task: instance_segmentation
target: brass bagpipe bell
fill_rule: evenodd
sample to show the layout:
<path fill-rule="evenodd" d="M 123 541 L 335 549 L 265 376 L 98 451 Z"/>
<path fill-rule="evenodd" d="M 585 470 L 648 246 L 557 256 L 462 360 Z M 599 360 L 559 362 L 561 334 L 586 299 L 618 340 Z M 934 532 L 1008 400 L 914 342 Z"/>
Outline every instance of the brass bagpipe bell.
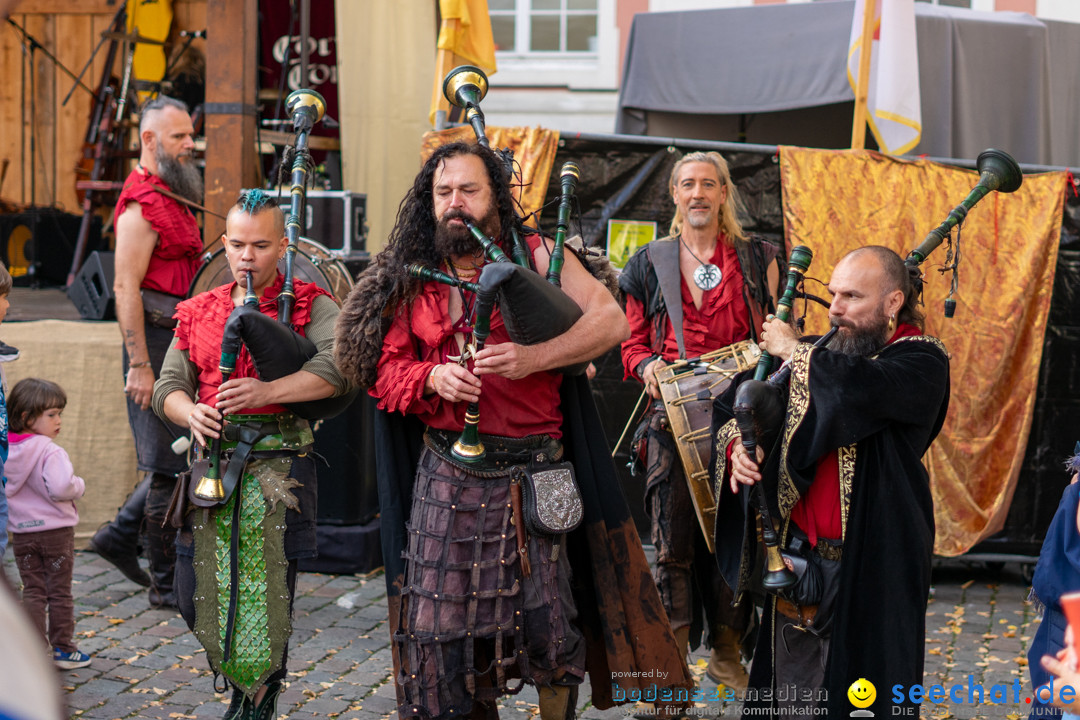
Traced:
<path fill-rule="evenodd" d="M 465 117 L 474 130 L 478 144 L 486 147 L 490 147 L 485 131 L 485 119 L 479 105 L 486 95 L 488 90 L 487 75 L 479 68 L 468 64 L 452 69 L 444 79 L 443 88 L 444 97 L 453 105 L 465 110 Z"/>

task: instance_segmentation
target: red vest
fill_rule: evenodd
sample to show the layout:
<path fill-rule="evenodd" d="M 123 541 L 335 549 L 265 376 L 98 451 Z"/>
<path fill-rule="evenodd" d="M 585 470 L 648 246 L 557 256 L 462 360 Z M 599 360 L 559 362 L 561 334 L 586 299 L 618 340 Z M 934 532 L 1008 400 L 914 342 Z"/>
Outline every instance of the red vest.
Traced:
<path fill-rule="evenodd" d="M 199 384 L 197 401 L 212 406 L 216 405 L 216 394 L 223 381 L 220 369 L 222 340 L 225 324 L 235 306 L 231 297 L 232 290 L 237 285 L 233 282 L 202 293 L 177 305 L 176 348 L 187 351 L 191 362 L 197 367 Z M 317 285 L 294 279 L 295 301 L 291 327 L 302 336 L 311 316 L 312 304 L 319 295 L 332 296 Z M 277 299 L 285 277 L 279 271 L 274 283 L 265 290 L 259 304 L 259 312 L 277 319 Z M 258 377 L 247 347 L 243 347 L 237 359 L 233 378 Z M 263 408 L 244 409 L 244 413 L 263 413 L 280 412 L 285 409 L 277 404 Z"/>

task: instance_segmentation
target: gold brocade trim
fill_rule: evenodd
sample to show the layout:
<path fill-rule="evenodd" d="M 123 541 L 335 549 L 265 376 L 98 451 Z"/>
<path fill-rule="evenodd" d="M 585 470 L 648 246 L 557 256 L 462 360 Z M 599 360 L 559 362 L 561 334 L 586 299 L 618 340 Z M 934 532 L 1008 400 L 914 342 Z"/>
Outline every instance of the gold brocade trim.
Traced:
<path fill-rule="evenodd" d="M 714 480 L 713 489 L 714 497 L 719 498 L 722 484 L 727 470 L 726 465 L 726 447 L 735 439 L 741 435 L 733 418 L 723 425 L 718 431 L 716 437 L 716 463 L 713 476 Z"/>
<path fill-rule="evenodd" d="M 915 341 L 920 342 L 927 342 L 937 347 L 946 357 L 951 359 L 951 357 L 943 342 L 939 339 L 935 337 L 927 335 L 919 335 L 915 336 L 908 336 L 899 338 L 892 343 L 893 344 Z"/>
<path fill-rule="evenodd" d="M 717 432 L 715 440 L 715 452 L 717 460 L 714 469 L 714 476 L 713 491 L 718 504 L 727 470 L 726 463 L 726 448 L 735 439 L 742 437 L 733 418 L 723 425 Z M 755 543 L 760 534 L 756 529 L 751 536 L 751 542 L 745 542 L 745 536 L 746 530 L 744 526 L 744 540 L 741 554 L 737 586 L 733 589 L 737 604 L 741 602 L 742 597 L 752 580 Z M 714 538 L 717 531 L 714 524 Z M 718 525 L 718 519 L 714 521 Z"/>
<path fill-rule="evenodd" d="M 847 521 L 849 516 L 852 490 L 855 471 L 857 451 L 856 444 L 837 449 L 837 454 L 839 473 L 839 486 L 841 513 L 841 541 L 846 538 Z"/>
<path fill-rule="evenodd" d="M 787 457 L 791 439 L 794 433 L 805 419 L 809 406 L 809 380 L 810 360 L 814 347 L 807 343 L 798 343 L 792 353 L 789 363 L 792 370 L 788 406 L 783 433 L 779 467 L 778 504 L 782 517 L 788 518 L 800 496 L 788 471 Z"/>

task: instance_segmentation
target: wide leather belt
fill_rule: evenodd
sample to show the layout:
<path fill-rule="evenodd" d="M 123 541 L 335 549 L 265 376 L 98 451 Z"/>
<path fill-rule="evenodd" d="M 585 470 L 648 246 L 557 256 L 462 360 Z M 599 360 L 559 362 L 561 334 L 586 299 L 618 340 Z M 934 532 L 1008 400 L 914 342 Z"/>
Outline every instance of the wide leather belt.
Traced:
<path fill-rule="evenodd" d="M 250 446 L 249 451 L 260 452 L 293 451 L 303 454 L 309 450 L 313 442 L 308 421 L 298 418 L 291 413 L 270 413 L 266 414 L 241 414 L 228 416 L 223 429 L 221 447 L 223 451 L 235 448 L 241 444 Z M 251 442 L 251 430 L 256 432 L 255 441 Z"/>
<path fill-rule="evenodd" d="M 428 427 L 425 431 L 424 438 L 425 445 L 447 462 L 472 474 L 482 477 L 492 477 L 505 474 L 512 466 L 534 463 L 551 463 L 561 461 L 564 451 L 561 441 L 546 435 L 538 435 L 521 438 L 513 438 L 481 434 L 480 439 L 484 446 L 485 455 L 482 461 L 473 463 L 466 463 L 452 456 L 451 449 L 461 433 Z"/>
<path fill-rule="evenodd" d="M 778 596 L 776 596 L 776 611 L 782 615 L 796 621 L 802 625 L 811 626 L 818 609 L 818 605 L 800 607 Z"/>

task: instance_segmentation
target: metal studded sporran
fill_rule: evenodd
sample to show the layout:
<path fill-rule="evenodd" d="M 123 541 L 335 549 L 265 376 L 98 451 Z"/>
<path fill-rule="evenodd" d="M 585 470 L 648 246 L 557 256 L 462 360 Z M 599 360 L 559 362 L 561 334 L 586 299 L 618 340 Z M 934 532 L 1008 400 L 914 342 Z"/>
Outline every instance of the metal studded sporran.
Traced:
<path fill-rule="evenodd" d="M 531 469 L 526 466 L 518 466 L 512 469 L 512 476 L 519 481 L 522 487 L 523 511 L 526 528 L 533 534 L 546 535 L 556 535 L 568 533 L 580 525 L 584 516 L 583 503 L 570 462 L 549 464 L 540 469 Z"/>

